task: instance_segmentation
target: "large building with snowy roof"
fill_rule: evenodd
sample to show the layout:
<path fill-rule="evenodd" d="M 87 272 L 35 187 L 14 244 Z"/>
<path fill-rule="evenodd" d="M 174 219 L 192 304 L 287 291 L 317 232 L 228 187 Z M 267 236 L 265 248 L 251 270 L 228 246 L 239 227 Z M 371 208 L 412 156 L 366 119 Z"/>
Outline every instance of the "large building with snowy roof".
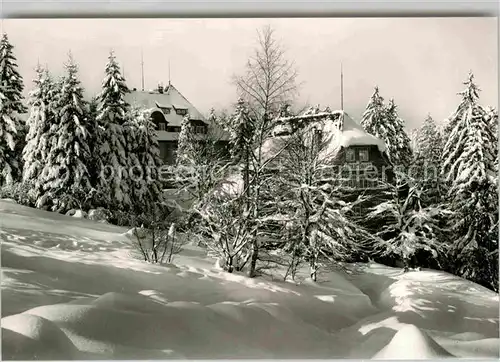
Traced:
<path fill-rule="evenodd" d="M 330 178 L 340 183 L 345 188 L 345 195 L 359 196 L 360 193 L 378 195 L 380 189 L 386 187 L 386 182 L 392 182 L 394 174 L 389 160 L 386 154 L 386 146 L 384 141 L 366 132 L 359 123 L 354 120 L 344 111 L 332 111 L 328 109 L 322 111 L 318 108 L 314 107 L 300 115 L 296 116 L 281 117 L 277 119 L 277 124 L 273 132 L 274 136 L 265 141 L 262 149 L 265 158 L 273 158 L 277 153 L 281 153 L 272 163 L 279 163 L 282 158 L 287 157 L 286 145 L 291 135 L 300 129 L 305 130 L 305 134 L 310 136 L 310 141 L 320 142 L 323 146 L 318 155 L 326 163 L 330 165 L 329 170 L 337 176 Z M 367 208 L 368 204 L 359 204 L 356 209 Z M 372 197 L 372 202 L 376 199 Z"/>
<path fill-rule="evenodd" d="M 195 133 L 202 134 L 207 133 L 209 123 L 205 118 L 187 98 L 183 96 L 170 81 L 166 87 L 161 84 L 153 90 L 142 91 L 134 89 L 125 96 L 129 104 L 152 110 L 152 119 L 156 127 L 161 157 L 165 163 L 170 164 L 175 162 L 178 143 L 178 139 L 184 117 L 188 115 L 194 127 Z"/>
<path fill-rule="evenodd" d="M 280 168 L 279 164 L 289 158 L 288 149 L 292 135 L 302 128 L 307 136 L 305 142 L 309 141 L 320 142 L 324 145 L 317 156 L 322 159 L 322 163 L 329 164 L 329 171 L 335 173 L 338 177 L 330 178 L 339 182 L 354 194 L 359 194 L 359 190 L 365 191 L 370 190 L 378 190 L 383 187 L 385 182 L 392 182 L 393 176 L 393 170 L 386 153 L 386 145 L 382 140 L 366 132 L 359 123 L 354 120 L 344 111 L 332 111 L 328 109 L 321 111 L 317 108 L 312 108 L 300 115 L 280 117 L 275 120 L 276 124 L 272 132 L 273 136 L 267 139 L 262 146 L 261 152 L 264 161 L 269 161 L 268 168 L 271 172 Z M 240 189 L 233 187 L 235 192 Z"/>

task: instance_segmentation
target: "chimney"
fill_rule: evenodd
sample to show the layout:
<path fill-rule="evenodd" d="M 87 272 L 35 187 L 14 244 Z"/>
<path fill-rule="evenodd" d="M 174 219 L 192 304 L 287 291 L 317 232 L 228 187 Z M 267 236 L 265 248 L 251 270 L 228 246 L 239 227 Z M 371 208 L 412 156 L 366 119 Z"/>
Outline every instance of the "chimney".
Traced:
<path fill-rule="evenodd" d="M 162 84 L 161 81 L 158 85 L 158 92 L 162 94 L 163 94 L 164 90 L 163 82 Z"/>

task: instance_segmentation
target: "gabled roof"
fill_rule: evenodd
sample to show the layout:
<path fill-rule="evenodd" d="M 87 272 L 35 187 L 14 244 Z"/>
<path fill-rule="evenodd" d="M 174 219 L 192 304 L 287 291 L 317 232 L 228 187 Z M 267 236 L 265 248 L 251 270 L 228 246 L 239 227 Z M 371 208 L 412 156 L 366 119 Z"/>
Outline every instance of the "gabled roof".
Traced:
<path fill-rule="evenodd" d="M 324 141 L 326 142 L 326 146 L 322 153 L 321 157 L 325 159 L 334 158 L 337 153 L 343 148 L 351 146 L 360 145 L 367 146 L 372 145 L 377 147 L 381 153 L 386 152 L 386 146 L 384 141 L 368 133 L 344 111 L 328 111 L 310 110 L 301 115 L 289 117 L 284 117 L 277 120 L 278 126 L 281 130 L 289 123 L 301 124 L 303 129 L 307 131 L 316 129 L 322 131 Z M 271 137 L 264 142 L 262 149 L 265 158 L 269 158 L 280 152 L 286 144 L 290 136 L 282 133 L 280 136 Z"/>
<path fill-rule="evenodd" d="M 180 126 L 184 117 L 183 115 L 178 115 L 175 110 L 178 109 L 186 109 L 191 119 L 206 122 L 205 117 L 170 83 L 161 94 L 158 90 L 148 91 L 140 91 L 136 90 L 132 91 L 125 96 L 126 101 L 133 105 L 161 111 L 169 125 L 170 126 Z M 170 113 L 163 112 L 160 108 L 170 108 Z"/>
<path fill-rule="evenodd" d="M 279 118 L 278 123 L 282 127 L 282 125 L 293 123 L 298 123 L 307 128 L 315 128 L 320 129 L 325 133 L 331 136 L 332 147 L 347 147 L 355 145 L 375 145 L 382 153 L 387 149 L 384 141 L 366 132 L 359 123 L 354 120 L 344 111 L 332 111 L 328 110 L 322 111 L 316 108 L 307 111 L 301 115 L 297 116 Z"/>
<path fill-rule="evenodd" d="M 323 122 L 322 127 L 323 132 L 331 135 L 331 140 L 329 150 L 333 152 L 340 150 L 340 148 L 358 145 L 371 145 L 376 146 L 382 153 L 386 151 L 386 146 L 384 141 L 366 132 L 358 122 L 354 121 L 345 111 L 333 111 L 331 117 L 326 119 L 330 121 Z"/>

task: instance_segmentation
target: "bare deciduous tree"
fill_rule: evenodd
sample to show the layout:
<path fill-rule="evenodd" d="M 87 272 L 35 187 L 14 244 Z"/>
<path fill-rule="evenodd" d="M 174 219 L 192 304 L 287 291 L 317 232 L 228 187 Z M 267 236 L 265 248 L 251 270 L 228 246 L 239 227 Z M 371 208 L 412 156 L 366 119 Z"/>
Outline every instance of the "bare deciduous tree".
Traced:
<path fill-rule="evenodd" d="M 257 222 L 260 212 L 260 189 L 265 179 L 264 174 L 266 164 L 264 160 L 262 147 L 266 139 L 270 137 L 274 125 L 274 121 L 282 105 L 292 102 L 298 91 L 297 77 L 298 73 L 293 62 L 286 59 L 284 48 L 276 38 L 273 29 L 269 26 L 265 26 L 258 34 L 258 44 L 254 53 L 247 62 L 245 74 L 233 78 L 239 95 L 246 105 L 245 117 L 235 117 L 236 122 L 230 123 L 228 128 L 241 131 L 232 133 L 235 139 L 243 139 L 245 143 L 242 148 L 242 155 L 244 186 L 246 198 L 243 214 L 249 214 L 249 224 L 253 230 L 250 235 L 251 259 L 248 275 L 254 277 L 258 258 L 259 246 L 258 234 L 259 226 Z"/>

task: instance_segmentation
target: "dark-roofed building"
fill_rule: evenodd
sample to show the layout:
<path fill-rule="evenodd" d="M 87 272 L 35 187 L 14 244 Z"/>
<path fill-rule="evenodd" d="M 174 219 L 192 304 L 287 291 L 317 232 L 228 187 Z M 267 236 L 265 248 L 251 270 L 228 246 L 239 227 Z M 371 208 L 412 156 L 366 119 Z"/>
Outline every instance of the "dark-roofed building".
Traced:
<path fill-rule="evenodd" d="M 130 104 L 153 110 L 151 116 L 157 130 L 160 154 L 165 163 L 170 164 L 175 163 L 179 135 L 184 117 L 188 115 L 194 127 L 195 133 L 202 134 L 206 134 L 208 130 L 209 124 L 205 118 L 174 86 L 170 82 L 165 88 L 161 83 L 155 90 L 140 91 L 135 89 L 126 95 L 126 99 Z M 221 148 L 225 142 L 221 139 Z"/>

